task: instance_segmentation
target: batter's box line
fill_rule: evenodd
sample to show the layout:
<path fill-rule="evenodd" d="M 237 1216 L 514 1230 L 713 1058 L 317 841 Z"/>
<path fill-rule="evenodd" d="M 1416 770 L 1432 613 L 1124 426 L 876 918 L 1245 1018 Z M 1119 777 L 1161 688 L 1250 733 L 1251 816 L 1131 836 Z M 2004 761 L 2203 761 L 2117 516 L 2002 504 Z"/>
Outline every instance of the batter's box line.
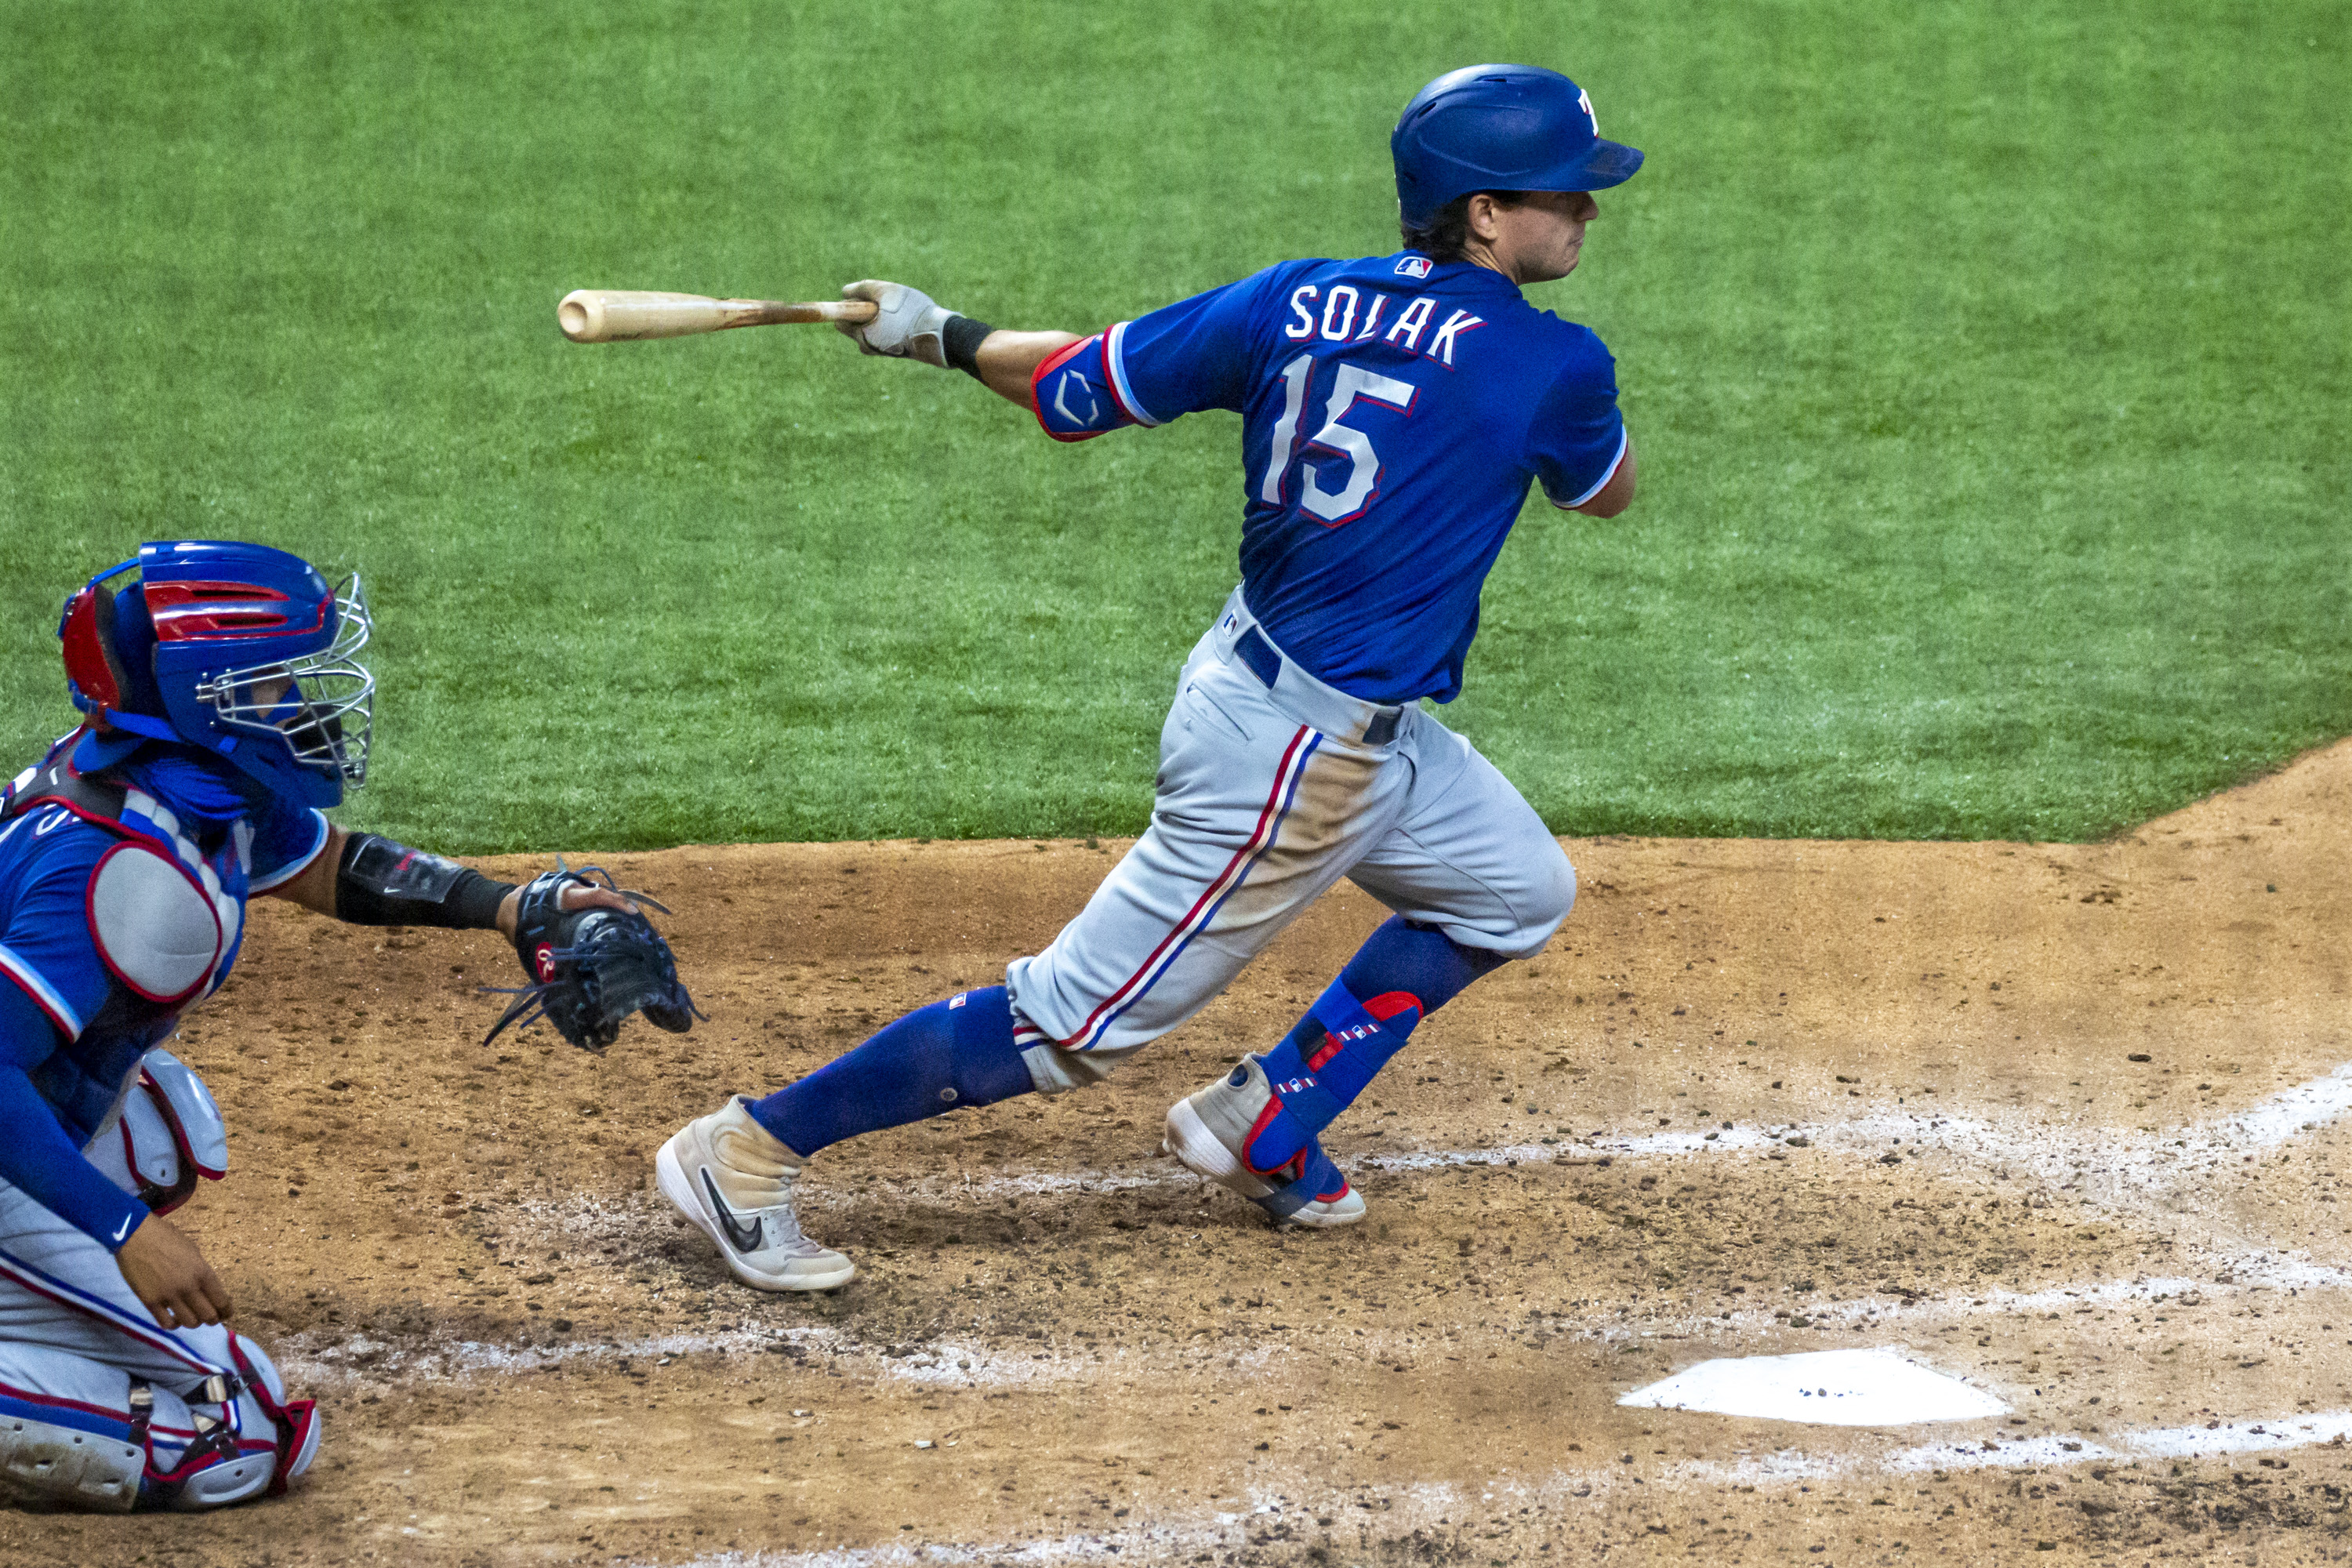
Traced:
<path fill-rule="evenodd" d="M 2184 1458 L 2221 1458 L 2336 1444 L 2352 1436 L 2352 1411 L 2332 1411 L 2202 1426 L 2142 1428 L 2105 1435 L 2058 1433 L 2007 1441 L 1957 1438 L 1894 1447 L 1874 1454 L 1812 1455 L 1793 1447 L 1727 1464 L 1702 1459 L 1671 1463 L 1637 1477 L 1638 1467 L 1611 1466 L 1521 1478 L 1501 1474 L 1474 1488 L 1440 1483 L 1320 1490 L 1306 1494 L 1260 1489 L 1240 1495 L 1231 1509 L 1214 1503 L 1118 1531 L 1075 1533 L 1049 1540 L 846 1547 L 810 1552 L 729 1552 L 695 1558 L 667 1568 L 929 1568 L 982 1563 L 1045 1564 L 1150 1561 L 1181 1552 L 1228 1551 L 1247 1547 L 1251 1532 L 1278 1523 L 1304 1524 L 1321 1519 L 1374 1522 L 1385 1537 L 1418 1531 L 1443 1536 L 1467 1509 L 1542 1509 L 1559 1518 L 1591 1508 L 1591 1500 L 1647 1495 L 1657 1486 L 1748 1486 L 1773 1491 L 1827 1481 L 1862 1481 L 1936 1472 L 2064 1468 Z"/>
<path fill-rule="evenodd" d="M 1703 1131 L 1610 1134 L 1476 1149 L 1441 1149 L 1357 1153 L 1336 1161 L 1349 1173 L 1408 1173 L 1608 1159 L 1639 1160 L 1817 1147 L 1827 1152 L 1879 1159 L 1894 1150 L 1957 1156 L 1988 1171 L 2021 1171 L 2063 1186 L 2086 1177 L 2160 1172 L 2204 1159 L 2263 1153 L 2338 1120 L 2352 1108 L 2352 1063 L 2323 1077 L 2285 1089 L 2248 1110 L 2154 1133 L 2106 1129 L 2085 1131 L 2022 1117 L 2000 1118 L 1954 1113 L 1880 1111 L 1834 1122 L 1763 1124 Z M 919 1177 L 898 1186 L 900 1192 L 929 1196 L 955 1192 L 986 1197 L 1115 1192 L 1183 1184 L 1210 1185 L 1205 1180 L 1161 1168 L 1119 1167 L 1099 1170 Z"/>
<path fill-rule="evenodd" d="M 2321 1078 L 2278 1093 L 2251 1110 L 2157 1133 L 2081 1132 L 2043 1121 L 1927 1112 L 1872 1113 L 1836 1122 L 1763 1124 L 1723 1130 L 1598 1135 L 1550 1143 L 1516 1143 L 1483 1149 L 1441 1149 L 1360 1153 L 1336 1161 L 1350 1173 L 1409 1173 L 1589 1160 L 1638 1160 L 1815 1147 L 1828 1152 L 1880 1158 L 1894 1149 L 1958 1155 L 1988 1169 L 2010 1168 L 2063 1183 L 2126 1169 L 2153 1169 L 2228 1155 L 2259 1154 L 2337 1120 L 2352 1108 L 2352 1063 Z M 1052 1196 L 1213 1185 L 1160 1156 L 1153 1164 L 989 1173 L 943 1172 L 886 1184 L 878 1190 L 903 1198 Z M 574 1239 L 641 1240 L 646 1221 L 668 1211 L 649 1193 L 520 1201 L 500 1213 L 535 1220 Z M 810 1214 L 840 1213 L 869 1201 L 867 1193 L 828 1188 L 822 1165 L 811 1174 L 806 1206 Z"/>
<path fill-rule="evenodd" d="M 478 1374 L 502 1375 L 585 1361 L 600 1363 L 688 1356 L 758 1357 L 789 1345 L 862 1367 L 883 1381 L 947 1387 L 1002 1387 L 1091 1383 L 1148 1357 L 1153 1370 L 1248 1378 L 1264 1369 L 1279 1349 L 1293 1352 L 1304 1343 L 1370 1362 L 1425 1358 L 1432 1342 L 1403 1331 L 1286 1328 L 1284 1338 L 1238 1349 L 1227 1344 L 1150 1346 L 1100 1345 L 1076 1340 L 993 1347 L 983 1339 L 950 1334 L 898 1342 L 863 1340 L 829 1326 L 745 1326 L 730 1331 L 530 1344 L 467 1341 L 409 1350 L 362 1334 L 341 1343 L 321 1344 L 308 1332 L 280 1345 L 279 1362 L 304 1385 L 468 1382 Z M 2352 1271 L 2292 1264 L 2264 1272 L 2243 1268 L 2230 1286 L 2183 1277 L 2153 1278 L 1895 1301 L 1874 1296 L 1805 1307 L 1815 1326 L 1848 1330 L 1872 1328 L 1899 1335 L 1947 1323 L 2179 1300 L 2186 1305 L 2217 1305 L 2267 1291 L 2352 1287 Z M 1631 1322 L 1549 1320 L 1542 1326 L 1554 1339 L 1608 1347 L 1667 1341 L 1735 1348 L 1742 1342 L 1784 1344 L 1793 1331 L 1760 1308 L 1727 1315 L 1676 1314 Z"/>
<path fill-rule="evenodd" d="M 1806 1305 L 1801 1310 L 1813 1325 L 1844 1329 L 1879 1327 L 1894 1332 L 1983 1318 L 2013 1315 L 2040 1316 L 2082 1309 L 2177 1300 L 2189 1306 L 2224 1302 L 2265 1292 L 2352 1289 L 2352 1271 L 2289 1259 L 2266 1268 L 2232 1260 L 2231 1282 L 2179 1276 L 2057 1285 L 2032 1290 L 1962 1291 L 1937 1297 L 1899 1297 L 1874 1291 L 1851 1300 Z M 1727 1341 L 1768 1335 L 1783 1342 L 1790 1331 L 1769 1311 L 1757 1309 L 1726 1314 L 1690 1314 L 1650 1321 L 1627 1338 Z"/>

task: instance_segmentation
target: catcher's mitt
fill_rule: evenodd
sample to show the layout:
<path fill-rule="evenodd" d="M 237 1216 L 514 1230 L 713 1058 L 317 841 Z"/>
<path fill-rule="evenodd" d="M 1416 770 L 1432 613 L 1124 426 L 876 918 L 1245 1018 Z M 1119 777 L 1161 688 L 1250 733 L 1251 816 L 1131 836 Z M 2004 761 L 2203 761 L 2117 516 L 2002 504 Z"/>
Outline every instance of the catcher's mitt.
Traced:
<path fill-rule="evenodd" d="M 670 1033 L 685 1033 L 701 1015 L 678 978 L 669 947 L 645 915 L 599 908 L 568 911 L 559 909 L 561 891 L 572 884 L 593 885 L 591 872 L 614 892 L 667 913 L 667 908 L 641 892 L 619 889 L 600 867 L 571 871 L 558 859 L 557 868 L 523 886 L 518 905 L 515 946 L 531 984 L 520 988 L 494 988 L 517 997 L 482 1042 L 487 1045 L 511 1024 L 524 1029 L 543 1017 L 571 1044 L 596 1052 L 614 1042 L 623 1020 L 641 1008 L 649 1021 Z"/>

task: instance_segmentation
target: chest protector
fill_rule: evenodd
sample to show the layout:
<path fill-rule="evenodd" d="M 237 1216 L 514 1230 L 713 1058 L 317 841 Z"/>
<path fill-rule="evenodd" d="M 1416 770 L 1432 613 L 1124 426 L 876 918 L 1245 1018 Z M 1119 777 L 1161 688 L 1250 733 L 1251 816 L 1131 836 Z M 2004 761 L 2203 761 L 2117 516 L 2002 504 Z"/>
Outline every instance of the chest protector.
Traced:
<path fill-rule="evenodd" d="M 116 837 L 91 871 L 83 907 L 91 942 L 110 980 L 107 1000 L 79 1034 L 28 1075 L 76 1144 L 86 1144 L 113 1117 L 135 1079 L 142 1056 L 170 1035 L 181 1012 L 217 989 L 231 969 L 241 943 L 244 908 L 249 887 L 252 827 L 239 819 L 206 851 L 184 832 L 173 812 L 142 790 L 107 779 L 84 777 L 71 767 L 66 744 L 0 791 L 0 824 L 45 812 L 64 813 Z"/>

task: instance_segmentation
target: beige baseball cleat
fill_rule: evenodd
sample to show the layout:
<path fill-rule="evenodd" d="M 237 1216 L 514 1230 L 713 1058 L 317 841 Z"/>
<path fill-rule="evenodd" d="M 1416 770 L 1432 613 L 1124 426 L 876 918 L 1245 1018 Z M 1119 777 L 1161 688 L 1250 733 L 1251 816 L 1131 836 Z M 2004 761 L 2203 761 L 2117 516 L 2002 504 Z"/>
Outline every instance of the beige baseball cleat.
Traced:
<path fill-rule="evenodd" d="M 1263 1173 L 1250 1167 L 1244 1154 L 1259 1121 L 1275 1097 L 1258 1058 L 1247 1055 L 1232 1071 L 1172 1106 L 1167 1114 L 1163 1149 L 1190 1169 L 1259 1205 L 1276 1224 L 1332 1228 L 1357 1223 L 1365 1216 L 1366 1203 L 1314 1142 L 1279 1170 Z"/>
<path fill-rule="evenodd" d="M 714 1242 L 730 1271 L 746 1285 L 770 1291 L 813 1291 L 835 1289 L 855 1278 L 855 1265 L 845 1256 L 804 1237 L 791 1198 L 803 1160 L 751 1117 L 739 1096 L 719 1111 L 688 1123 L 664 1144 L 656 1156 L 656 1184 L 665 1197 Z"/>

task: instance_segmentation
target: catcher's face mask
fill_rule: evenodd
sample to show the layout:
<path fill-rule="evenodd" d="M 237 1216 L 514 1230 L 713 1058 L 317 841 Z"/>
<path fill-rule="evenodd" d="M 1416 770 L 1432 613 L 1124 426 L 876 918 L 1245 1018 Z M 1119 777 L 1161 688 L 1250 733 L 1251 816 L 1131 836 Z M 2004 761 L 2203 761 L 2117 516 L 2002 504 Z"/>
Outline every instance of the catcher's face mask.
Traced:
<path fill-rule="evenodd" d="M 197 685 L 194 699 L 209 707 L 222 728 L 282 741 L 297 765 L 322 773 L 331 771 L 354 788 L 363 784 L 372 734 L 373 675 L 356 657 L 368 641 L 373 628 L 359 578 L 353 574 L 335 592 L 336 636 L 329 647 L 294 658 L 232 668 Z"/>

